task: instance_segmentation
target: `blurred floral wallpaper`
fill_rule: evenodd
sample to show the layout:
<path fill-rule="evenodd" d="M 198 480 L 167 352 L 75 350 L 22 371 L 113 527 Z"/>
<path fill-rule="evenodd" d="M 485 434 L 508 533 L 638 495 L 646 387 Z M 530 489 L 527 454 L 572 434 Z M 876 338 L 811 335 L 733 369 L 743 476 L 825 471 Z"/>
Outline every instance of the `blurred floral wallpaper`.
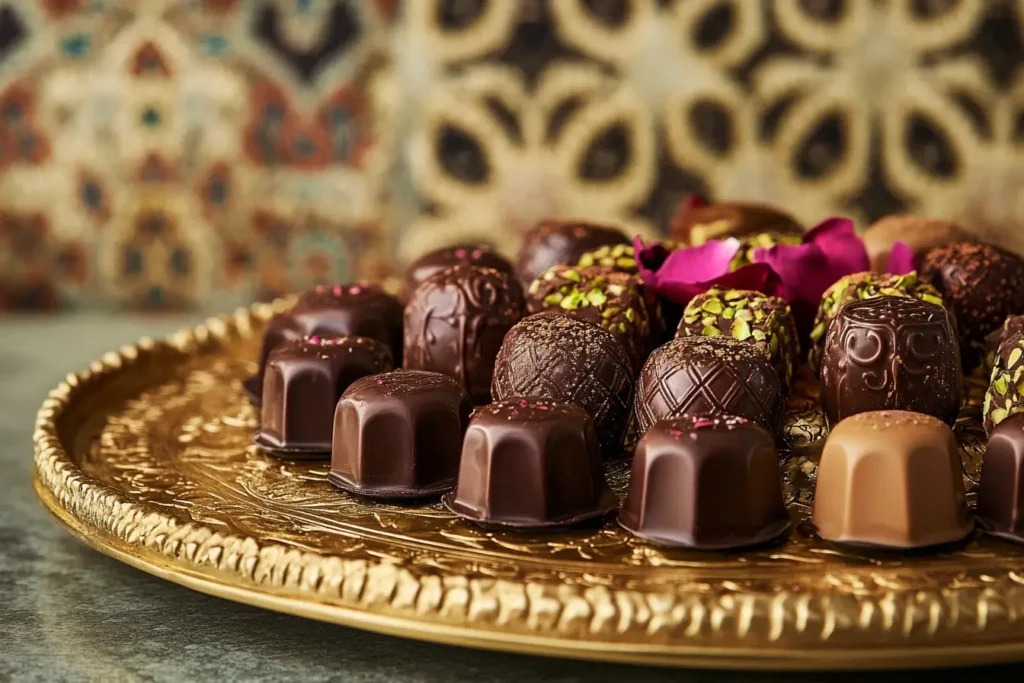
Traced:
<path fill-rule="evenodd" d="M 111 307 L 143 309 L 228 308 L 320 283 L 385 276 L 425 250 L 458 240 L 485 240 L 513 253 L 521 234 L 542 216 L 567 216 L 609 222 L 651 237 L 662 232 L 681 197 L 696 190 L 721 199 L 753 199 L 779 204 L 810 225 L 831 214 L 851 215 L 861 226 L 893 211 L 956 218 L 974 233 L 1024 251 L 1024 0 L 0 0 L 0 309 Z"/>

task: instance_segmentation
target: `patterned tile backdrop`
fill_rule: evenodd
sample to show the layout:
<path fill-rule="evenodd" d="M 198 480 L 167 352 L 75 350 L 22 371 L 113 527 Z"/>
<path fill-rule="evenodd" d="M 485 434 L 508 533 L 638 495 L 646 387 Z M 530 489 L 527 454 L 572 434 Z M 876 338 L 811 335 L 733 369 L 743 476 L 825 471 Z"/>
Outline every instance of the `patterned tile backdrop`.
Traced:
<path fill-rule="evenodd" d="M 1024 251 L 1024 0 L 303 0 L 0 0 L 0 309 L 26 307 L 226 308 L 321 282 L 385 275 L 424 250 L 457 239 L 486 239 L 511 252 L 522 232 L 541 216 L 564 215 L 617 223 L 647 236 L 662 232 L 678 199 L 696 189 L 721 198 L 760 199 L 783 205 L 808 224 L 833 213 L 851 215 L 861 224 L 895 210 L 958 218 L 977 233 Z"/>

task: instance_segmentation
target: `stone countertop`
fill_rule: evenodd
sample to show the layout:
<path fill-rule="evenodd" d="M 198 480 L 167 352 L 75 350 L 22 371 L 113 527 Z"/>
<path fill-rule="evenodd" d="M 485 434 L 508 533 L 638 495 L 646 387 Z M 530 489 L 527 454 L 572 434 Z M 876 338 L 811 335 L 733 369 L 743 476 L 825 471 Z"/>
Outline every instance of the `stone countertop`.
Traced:
<path fill-rule="evenodd" d="M 62 317 L 21 316 L 0 318 L 0 591 L 0 681 L 138 681 L 217 680 L 264 681 L 291 680 L 400 681 L 584 681 L 591 683 L 631 680 L 712 682 L 826 680 L 835 683 L 858 680 L 897 681 L 946 679 L 942 673 L 789 675 L 669 670 L 550 659 L 471 650 L 398 639 L 269 612 L 200 594 L 140 572 L 83 546 L 49 520 L 31 490 L 32 451 L 31 436 L 35 413 L 46 393 L 70 371 L 81 369 L 103 353 L 144 336 L 159 336 L 199 321 L 198 317 L 162 317 L 79 315 Z M 1019 681 L 1024 667 L 1004 666 L 945 674 L 963 681 L 1012 676 Z"/>

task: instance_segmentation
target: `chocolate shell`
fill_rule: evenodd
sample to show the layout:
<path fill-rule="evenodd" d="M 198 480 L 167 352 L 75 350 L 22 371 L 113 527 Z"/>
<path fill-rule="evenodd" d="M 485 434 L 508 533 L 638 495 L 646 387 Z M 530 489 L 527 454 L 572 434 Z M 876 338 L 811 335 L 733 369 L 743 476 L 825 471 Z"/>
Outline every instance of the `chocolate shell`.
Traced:
<path fill-rule="evenodd" d="M 962 396 L 962 379 L 957 341 L 947 311 L 942 307 L 913 298 L 884 296 L 846 304 L 829 326 L 822 361 L 820 392 L 822 406 L 828 425 L 834 425 L 855 414 L 881 410 L 903 410 L 931 415 L 952 426 L 959 413 Z"/>
<path fill-rule="evenodd" d="M 331 450 L 334 412 L 342 393 L 355 381 L 365 376 L 391 370 L 393 366 L 391 353 L 387 346 L 377 340 L 361 337 L 321 338 L 310 337 L 281 343 L 271 352 L 265 371 L 260 428 L 255 435 L 255 442 L 269 453 L 296 456 L 327 456 Z"/>
<path fill-rule="evenodd" d="M 405 271 L 405 285 L 407 293 L 413 291 L 424 281 L 439 272 L 458 265 L 471 265 L 491 268 L 510 274 L 514 274 L 514 267 L 509 261 L 489 246 L 480 244 L 460 244 L 439 249 L 426 253 L 411 263 Z"/>
<path fill-rule="evenodd" d="M 603 474 L 599 447 L 593 424 L 583 409 L 573 404 L 530 398 L 504 401 L 480 408 L 472 416 L 464 441 L 457 487 L 445 500 L 448 507 L 460 517 L 483 525 L 522 528 L 542 528 L 567 525 L 607 514 L 617 507 L 618 499 L 607 486 Z"/>
<path fill-rule="evenodd" d="M 1015 333 L 1002 343 L 996 355 L 995 364 L 983 405 L 983 416 L 984 426 L 987 434 L 992 434 L 997 425 L 1009 417 L 1024 411 L 1024 333 Z"/>
<path fill-rule="evenodd" d="M 484 404 L 490 402 L 490 391 L 495 358 L 506 334 L 525 314 L 525 301 L 521 288 L 511 275 L 494 269 L 475 266 L 456 266 L 432 275 L 413 292 L 405 309 L 405 365 L 407 369 L 439 372 L 455 378 L 467 391 L 475 403 Z"/>
<path fill-rule="evenodd" d="M 690 202 L 683 202 L 670 222 L 670 233 L 673 239 L 686 244 L 697 246 L 714 239 L 738 238 L 765 233 L 774 233 L 782 235 L 802 235 L 804 229 L 793 217 L 768 205 L 744 202 L 725 202 L 695 206 Z"/>
<path fill-rule="evenodd" d="M 593 421 L 604 457 L 613 458 L 623 455 L 623 439 L 629 415 L 634 381 L 630 358 L 623 344 L 613 335 L 600 327 L 563 315 L 545 313 L 526 317 L 508 333 L 496 360 L 491 395 L 496 402 L 521 397 L 545 398 L 555 401 L 573 403 L 583 408 Z"/>
<path fill-rule="evenodd" d="M 984 457 L 978 493 L 977 515 L 982 528 L 989 533 L 1024 544 L 1024 414 L 1019 413 L 1007 418 L 994 428 L 989 438 Z"/>
<path fill-rule="evenodd" d="M 961 540 L 972 531 L 973 523 L 967 507 L 957 442 L 950 427 L 934 417 L 905 411 L 864 412 L 844 420 L 833 428 L 820 457 L 813 507 L 812 520 L 820 536 L 833 542 L 901 549 L 914 549 L 951 543 Z"/>
<path fill-rule="evenodd" d="M 604 245 L 629 244 L 630 240 L 618 228 L 579 221 L 549 219 L 539 223 L 525 235 L 516 262 L 516 273 L 524 290 L 538 277 L 554 265 L 575 265 L 585 253 Z"/>
<path fill-rule="evenodd" d="M 355 494 L 382 499 L 418 498 L 434 496 L 452 488 L 457 476 L 463 436 L 472 408 L 470 399 L 458 382 L 448 376 L 431 372 L 401 370 L 362 378 L 351 385 L 343 395 L 335 413 L 333 446 L 328 480 L 336 487 Z"/>
<path fill-rule="evenodd" d="M 957 224 L 947 220 L 905 215 L 889 215 L 875 222 L 860 235 L 869 255 L 871 270 L 880 273 L 886 272 L 891 251 L 896 242 L 902 242 L 909 246 L 919 261 L 929 250 L 963 238 L 967 235 Z"/>
<path fill-rule="evenodd" d="M 714 417 L 736 416 L 750 420 L 777 436 L 781 428 L 785 401 L 779 376 L 764 353 L 754 345 L 729 337 L 687 336 L 670 341 L 653 352 L 639 375 L 634 411 L 637 434 L 642 435 L 658 421 L 687 414 Z"/>
<path fill-rule="evenodd" d="M 301 294 L 292 310 L 275 316 L 269 323 L 263 335 L 257 374 L 242 383 L 253 404 L 259 404 L 263 386 L 263 374 L 267 359 L 275 347 L 284 341 L 312 336 L 324 338 L 350 336 L 376 339 L 387 345 L 396 364 L 402 363 L 402 306 L 397 299 L 376 286 L 360 282 L 346 285 L 320 286 Z"/>

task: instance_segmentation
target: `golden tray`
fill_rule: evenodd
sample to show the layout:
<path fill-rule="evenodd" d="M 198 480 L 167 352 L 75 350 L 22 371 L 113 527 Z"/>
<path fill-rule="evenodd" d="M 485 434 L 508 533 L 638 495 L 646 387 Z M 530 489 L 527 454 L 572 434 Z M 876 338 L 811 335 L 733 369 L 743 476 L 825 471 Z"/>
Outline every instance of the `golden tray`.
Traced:
<path fill-rule="evenodd" d="M 796 528 L 785 545 L 750 552 L 706 553 L 661 549 L 627 535 L 612 522 L 586 530 L 539 535 L 485 531 L 457 520 L 439 504 L 408 506 L 370 503 L 336 491 L 326 482 L 326 463 L 287 462 L 265 456 L 250 444 L 257 416 L 246 400 L 239 382 L 253 372 L 261 328 L 285 300 L 220 317 L 161 341 L 144 340 L 107 355 L 53 390 L 38 413 L 35 436 L 36 490 L 43 504 L 67 530 L 94 548 L 142 570 L 197 590 L 261 607 L 389 634 L 485 648 L 586 659 L 718 668 L 827 669 L 914 667 L 991 663 L 1024 658 L 1024 547 L 979 537 L 958 551 L 912 556 L 835 548 L 810 536 L 800 522 L 807 517 L 822 428 L 809 382 L 791 403 L 787 429 L 796 446 L 785 465 L 786 490 Z M 975 419 L 979 385 L 975 384 L 958 430 L 968 491 L 976 485 L 985 436 Z M 622 463 L 608 473 L 614 488 L 622 492 L 628 472 Z"/>

